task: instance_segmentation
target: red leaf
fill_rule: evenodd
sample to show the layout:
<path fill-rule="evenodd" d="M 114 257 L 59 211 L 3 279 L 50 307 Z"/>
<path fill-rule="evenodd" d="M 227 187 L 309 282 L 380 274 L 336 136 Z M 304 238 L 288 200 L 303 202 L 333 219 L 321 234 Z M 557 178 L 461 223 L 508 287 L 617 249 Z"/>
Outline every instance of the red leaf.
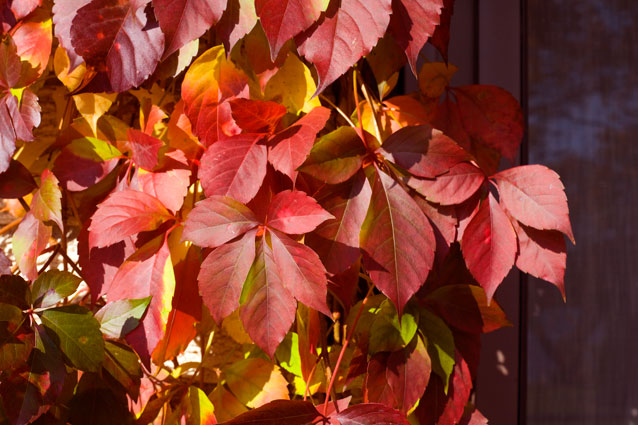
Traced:
<path fill-rule="evenodd" d="M 331 317 L 331 313 L 326 303 L 327 287 L 326 271 L 317 254 L 310 248 L 291 239 L 285 235 L 277 232 L 271 232 L 272 249 L 275 262 L 284 285 L 290 294 L 304 304 Z"/>
<path fill-rule="evenodd" d="M 469 163 L 461 163 L 450 168 L 448 173 L 443 174 L 433 179 L 428 179 L 408 178 L 408 184 L 429 201 L 443 205 L 453 205 L 462 203 L 471 197 L 481 186 L 485 180 L 485 176 L 481 169 Z"/>
<path fill-rule="evenodd" d="M 435 31 L 435 27 L 439 24 L 444 0 L 392 0 L 392 15 L 389 26 L 390 31 L 401 48 L 404 49 L 409 63 L 414 75 L 417 75 L 416 65 L 419 54 L 425 44 Z"/>
<path fill-rule="evenodd" d="M 35 192 L 31 204 L 31 211 L 37 219 L 44 222 L 50 220 L 56 223 L 60 230 L 64 230 L 62 219 L 62 213 L 61 200 L 62 196 L 57 178 L 46 168 L 42 173 L 40 186 L 39 190 Z"/>
<path fill-rule="evenodd" d="M 309 28 L 314 22 L 318 20 L 321 13 L 325 8 L 325 1 L 321 0 L 255 0 L 255 9 L 269 42 L 272 61 L 274 61 L 283 45 L 290 39 Z"/>
<path fill-rule="evenodd" d="M 459 425 L 488 425 L 488 420 L 482 415 L 480 411 L 475 410 L 471 412 L 471 415 L 467 415 L 463 417 Z"/>
<path fill-rule="evenodd" d="M 366 150 L 361 139 L 356 130 L 350 127 L 340 127 L 316 141 L 307 159 L 299 170 L 329 184 L 336 184 L 344 182 L 352 177 L 361 168 Z"/>
<path fill-rule="evenodd" d="M 43 8 L 39 8 L 27 17 L 21 20 L 20 25 L 15 27 L 11 34 L 16 45 L 18 54 L 22 61 L 22 70 L 18 86 L 28 86 L 37 80 L 45 71 L 51 54 L 52 42 L 52 38 L 51 17 L 49 12 Z M 14 1 L 13 4 L 22 3 L 24 1 Z"/>
<path fill-rule="evenodd" d="M 239 307 L 240 297 L 244 283 L 255 258 L 255 240 L 256 230 L 250 230 L 241 239 L 218 247 L 209 254 L 202 263 L 198 277 L 199 291 L 214 320 L 219 324 L 227 316 Z"/>
<path fill-rule="evenodd" d="M 22 197 L 32 192 L 37 186 L 29 170 L 21 163 L 15 160 L 11 160 L 5 172 L 0 173 L 0 198 L 6 199 Z"/>
<path fill-rule="evenodd" d="M 306 243 L 320 255 L 329 273 L 338 273 L 342 272 L 352 265 L 360 256 L 360 247 L 359 235 L 371 200 L 371 186 L 361 171 L 354 178 L 352 184 L 345 184 L 337 189 L 330 187 L 319 193 L 319 200 L 327 211 L 335 216 L 335 220 L 329 220 L 323 223 L 313 232 L 306 236 Z"/>
<path fill-rule="evenodd" d="M 315 423 L 317 419 L 321 417 L 316 409 L 311 402 L 298 400 L 276 400 L 242 414 L 229 421 L 225 422 L 219 425 L 271 425 L 275 424 L 288 425 L 306 425 L 310 423 Z"/>
<path fill-rule="evenodd" d="M 237 42 L 251 31 L 255 26 L 258 20 L 255 10 L 254 0 L 228 0 L 228 4 L 225 12 L 215 28 L 219 37 L 222 41 L 227 51 L 231 51 Z"/>
<path fill-rule="evenodd" d="M 76 192 L 85 190 L 101 181 L 110 173 L 115 169 L 121 156 L 120 152 L 108 142 L 93 138 L 85 138 L 81 139 L 76 139 L 62 149 L 62 151 L 56 158 L 53 166 L 53 170 L 55 174 L 59 179 L 61 183 L 67 190 Z"/>
<path fill-rule="evenodd" d="M 486 85 L 472 85 L 453 88 L 457 103 L 463 128 L 469 138 L 477 141 L 483 145 L 495 150 L 510 160 L 514 162 L 523 134 L 523 117 L 519 103 L 511 94 L 499 87 Z"/>
<path fill-rule="evenodd" d="M 143 169 L 150 171 L 154 169 L 158 162 L 159 149 L 164 145 L 162 141 L 152 136 L 135 129 L 129 128 L 127 132 L 129 145 L 132 151 L 132 157 L 134 164 Z"/>
<path fill-rule="evenodd" d="M 461 242 L 463 256 L 470 272 L 485 290 L 489 302 L 492 298 L 494 293 L 513 265 L 517 249 L 516 242 L 516 235 L 508 218 L 498 203 L 490 193 L 487 199 L 483 200 L 477 214 L 472 219 L 465 230 Z"/>
<path fill-rule="evenodd" d="M 0 87 L 3 89 L 9 89 L 15 87 L 19 80 L 22 68 L 20 58 L 17 53 L 17 47 L 12 37 L 6 37 L 0 44 L 0 61 L 3 65 L 0 70 Z"/>
<path fill-rule="evenodd" d="M 245 300 L 240 309 L 240 316 L 245 328 L 252 340 L 272 358 L 278 346 L 281 342 L 295 319 L 296 301 L 286 288 L 274 259 L 272 250 L 263 238 L 257 250 L 256 259 L 247 277 L 244 290 Z"/>
<path fill-rule="evenodd" d="M 444 285 L 428 295 L 426 301 L 429 306 L 449 324 L 462 331 L 470 333 L 487 333 L 506 326 L 511 326 L 500 306 L 494 300 L 488 305 L 485 292 L 481 287 L 473 285 Z"/>
<path fill-rule="evenodd" d="M 140 232 L 157 229 L 163 223 L 172 217 L 159 200 L 146 193 L 128 189 L 110 194 L 98 207 L 92 218 L 92 222 L 89 228 L 89 247 L 104 247 L 118 242 L 128 236 L 134 235 Z"/>
<path fill-rule="evenodd" d="M 13 0 L 10 7 L 17 20 L 21 19 L 25 17 L 35 10 L 35 8 L 41 5 L 42 0 Z"/>
<path fill-rule="evenodd" d="M 248 133 L 272 133 L 281 119 L 286 113 L 286 107 L 277 103 L 268 101 L 243 99 L 240 98 L 229 100 L 233 118 L 239 127 Z"/>
<path fill-rule="evenodd" d="M 391 353 L 387 352 L 380 352 L 371 357 L 367 367 L 365 381 L 365 395 L 364 400 L 379 403 L 394 409 L 397 405 L 393 390 L 390 385 L 386 376 L 386 370 Z"/>
<path fill-rule="evenodd" d="M 174 212 L 176 212 L 181 209 L 190 184 L 190 169 L 175 168 L 162 172 L 145 173 L 138 175 L 138 181 L 142 190 L 146 193 L 159 199 L 165 207 Z"/>
<path fill-rule="evenodd" d="M 457 350 L 455 357 L 455 364 L 451 379 L 450 385 L 447 395 L 444 393 L 442 381 L 437 377 L 432 379 L 426 390 L 425 394 L 414 414 L 418 418 L 420 425 L 456 425 L 462 417 L 472 388 L 472 382 L 470 372 L 466 362 Z"/>
<path fill-rule="evenodd" d="M 433 178 L 445 173 L 454 166 L 460 163 L 471 159 L 467 153 L 450 138 L 426 125 L 404 127 L 392 134 L 383 144 L 380 151 L 387 159 L 400 166 L 415 176 L 429 178 Z"/>
<path fill-rule="evenodd" d="M 287 191 L 279 192 L 272 200 L 267 215 L 267 226 L 289 234 L 302 234 L 310 232 L 325 221 L 334 218 L 317 203 L 315 199 L 300 191 Z"/>
<path fill-rule="evenodd" d="M 387 29 L 392 11 L 391 0 L 342 0 L 341 7 L 334 11 L 329 10 L 324 20 L 320 20 L 317 28 L 306 38 L 298 44 L 298 50 L 307 60 L 315 65 L 319 80 L 316 93 L 320 93 L 328 86 L 343 74 L 363 56 L 369 53 L 383 35 Z"/>
<path fill-rule="evenodd" d="M 382 404 L 374 403 L 367 403 L 352 406 L 345 410 L 334 415 L 334 418 L 338 420 L 341 425 L 366 425 L 370 424 L 381 425 L 409 425 L 408 421 L 403 414 Z"/>
<path fill-rule="evenodd" d="M 565 300 L 564 276 L 566 265 L 566 251 L 565 240 L 562 234 L 556 231 L 545 231 L 539 230 L 525 226 L 513 219 L 512 223 L 517 234 L 518 238 L 519 251 L 516 261 L 516 265 L 520 270 L 538 278 L 543 279 L 554 284 L 560 291 Z"/>
<path fill-rule="evenodd" d="M 153 0 L 154 11 L 165 38 L 165 49 L 163 57 L 164 59 L 191 41 L 199 37 L 220 19 L 226 7 L 227 0 Z"/>
<path fill-rule="evenodd" d="M 251 210 L 239 202 L 231 198 L 222 196 L 213 196 L 197 203 L 195 207 L 190 213 L 184 225 L 183 240 L 188 240 L 202 247 L 215 248 L 256 227 L 259 223 Z"/>
<path fill-rule="evenodd" d="M 430 42 L 441 54 L 445 62 L 448 63 L 448 47 L 450 39 L 450 26 L 453 13 L 454 0 L 443 0 L 443 4 L 444 6 L 441 12 L 439 25 L 436 28 L 430 40 Z"/>
<path fill-rule="evenodd" d="M 125 1 L 113 0 L 92 0 L 87 4 L 80 8 L 73 19 L 70 31 L 73 47 L 78 54 L 83 57 L 87 64 L 107 72 L 111 88 L 118 93 L 140 85 L 155 69 L 163 53 L 164 35 L 149 17 L 147 6 L 145 2 L 138 0 Z"/>
<path fill-rule="evenodd" d="M 70 61 L 70 72 L 83 62 L 82 57 L 76 53 L 75 49 L 72 44 L 71 29 L 73 20 L 77 11 L 92 1 L 90 0 L 54 0 L 53 11 L 54 32 L 59 41 L 61 46 L 65 49 Z"/>
<path fill-rule="evenodd" d="M 47 246 L 52 233 L 51 227 L 45 225 L 34 216 L 32 212 L 28 212 L 24 217 L 12 237 L 13 250 L 14 256 L 21 272 L 28 280 L 35 280 L 37 273 L 36 263 L 39 255 Z"/>
<path fill-rule="evenodd" d="M 505 170 L 493 176 L 498 185 L 499 193 L 504 205 L 514 218 L 526 225 L 537 229 L 556 230 L 564 232 L 573 243 L 574 238 L 569 218 L 568 204 L 563 185 L 558 175 L 550 169 L 541 165 L 526 165 Z"/>
<path fill-rule="evenodd" d="M 198 293 L 197 272 L 201 263 L 200 249 L 191 245 L 184 259 L 175 265 L 174 269 L 176 285 L 172 303 L 172 308 L 167 323 L 166 332 L 152 354 L 153 363 L 162 364 L 167 360 L 172 359 L 184 351 L 197 334 L 195 325 L 202 317 L 202 299 Z"/>
<path fill-rule="evenodd" d="M 417 196 L 414 199 L 427 217 L 433 226 L 436 241 L 435 260 L 436 264 L 442 264 L 449 251 L 451 244 L 456 240 L 457 226 L 457 220 L 453 206 L 449 207 L 438 205 L 434 205 Z"/>
<path fill-rule="evenodd" d="M 297 175 L 297 169 L 304 163 L 312 148 L 316 135 L 325 125 L 330 116 L 330 110 L 323 107 L 316 107 L 306 115 L 289 127 L 275 135 L 269 142 L 268 160 L 277 170 L 287 175 L 294 182 Z"/>
<path fill-rule="evenodd" d="M 413 407 L 423 394 L 429 381 L 431 370 L 431 361 L 426 349 L 421 339 L 417 336 L 416 341 L 416 346 L 411 350 L 403 350 L 391 353 L 388 359 L 386 373 L 386 378 L 393 392 L 397 405 L 398 410 L 405 414 Z"/>
<path fill-rule="evenodd" d="M 431 270 L 434 258 L 435 241 L 433 232 L 429 222 L 414 200 L 389 175 L 377 170 L 374 176 L 371 202 L 360 236 L 363 253 L 364 265 L 374 283 L 394 304 L 400 315 L 409 298 L 421 287 Z"/>
<path fill-rule="evenodd" d="M 24 141 L 33 141 L 33 136 L 32 131 L 33 127 L 39 125 L 39 114 L 40 110 L 37 101 L 37 97 L 27 89 L 23 93 L 23 100 L 20 106 L 16 97 L 11 94 L 7 94 L 0 98 L 0 174 L 8 169 L 10 161 L 15 150 L 15 142 L 17 138 Z"/>
<path fill-rule="evenodd" d="M 175 278 L 168 245 L 163 234 L 143 246 L 122 264 L 112 282 L 105 292 L 110 302 L 125 299 L 138 299 L 152 296 L 151 301 L 139 326 L 127 335 L 127 339 L 143 360 L 148 361 L 151 354 L 163 336 L 172 306 L 172 300 L 175 288 Z"/>
<path fill-rule="evenodd" d="M 210 146 L 201 159 L 201 166 L 198 173 L 199 178 L 207 196 L 220 195 L 229 196 L 241 202 L 246 203 L 256 195 L 265 177 L 267 166 L 267 151 L 265 146 L 258 143 L 260 137 L 252 135 L 241 135 L 219 141 Z"/>

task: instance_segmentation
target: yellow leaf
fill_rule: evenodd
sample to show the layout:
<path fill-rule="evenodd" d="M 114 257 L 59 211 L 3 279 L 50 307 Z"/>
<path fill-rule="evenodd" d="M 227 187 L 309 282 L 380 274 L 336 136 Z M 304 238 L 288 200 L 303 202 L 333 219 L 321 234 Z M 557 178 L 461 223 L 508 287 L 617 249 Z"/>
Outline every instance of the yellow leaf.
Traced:
<path fill-rule="evenodd" d="M 83 93 L 72 96 L 78 111 L 81 115 L 89 124 L 93 133 L 93 135 L 97 137 L 97 120 L 108 111 L 117 96 L 116 92 L 112 94 L 100 93 Z"/>
<path fill-rule="evenodd" d="M 309 69 L 294 53 L 290 52 L 287 57 L 283 65 L 277 72 L 267 83 L 264 90 L 264 95 L 266 100 L 271 100 L 280 103 L 285 106 L 289 112 L 296 114 L 303 112 L 307 113 L 315 107 L 321 105 L 318 97 L 312 98 L 316 90 L 316 86 Z"/>
<path fill-rule="evenodd" d="M 240 344 L 252 344 L 253 342 L 245 330 L 239 316 L 239 310 L 237 309 L 231 314 L 223 320 L 222 325 L 223 330 L 235 341 Z"/>
<path fill-rule="evenodd" d="M 54 71 L 59 80 L 61 81 L 70 92 L 78 88 L 82 81 L 86 72 L 86 67 L 85 63 L 82 63 L 73 70 L 74 71 L 69 72 L 70 65 L 70 61 L 65 49 L 59 46 L 58 47 L 55 52 L 53 66 L 54 64 Z"/>
<path fill-rule="evenodd" d="M 443 94 L 451 79 L 458 69 L 455 65 L 438 62 L 436 63 L 428 63 L 424 64 L 419 73 L 419 87 L 423 94 L 431 98 L 437 98 Z"/>
<path fill-rule="evenodd" d="M 214 406 L 210 400 L 202 390 L 194 386 L 190 386 L 187 395 L 188 399 L 186 419 L 186 425 L 210 425 L 217 424 L 214 413 Z"/>
<path fill-rule="evenodd" d="M 223 422 L 228 421 L 248 410 L 235 396 L 221 385 L 218 385 L 209 395 L 209 397 L 215 407 L 215 414 L 218 421 Z"/>
<path fill-rule="evenodd" d="M 288 384 L 280 371 L 279 367 L 261 358 L 250 358 L 239 361 L 233 364 L 224 371 L 224 377 L 228 386 L 235 396 L 243 403 L 249 407 L 256 408 L 274 400 L 281 399 L 289 399 Z"/>

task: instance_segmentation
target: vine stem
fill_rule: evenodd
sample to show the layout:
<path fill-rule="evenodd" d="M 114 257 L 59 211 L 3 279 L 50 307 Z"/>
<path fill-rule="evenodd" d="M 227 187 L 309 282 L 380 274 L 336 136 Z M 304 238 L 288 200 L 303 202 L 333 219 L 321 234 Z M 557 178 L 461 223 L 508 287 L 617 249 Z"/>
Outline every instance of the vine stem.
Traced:
<path fill-rule="evenodd" d="M 348 332 L 348 335 L 342 347 L 335 365 L 334 372 L 331 377 L 326 393 L 326 399 L 324 403 L 323 412 L 323 416 L 326 416 L 330 398 L 330 392 L 332 389 L 337 376 L 340 365 L 346 350 L 354 334 L 355 330 L 364 308 L 371 294 L 374 287 L 372 284 L 369 288 L 367 293 L 356 316 L 352 326 Z M 336 398 L 333 399 L 336 407 Z"/>
<path fill-rule="evenodd" d="M 319 95 L 319 98 L 327 103 L 343 117 L 350 126 L 356 129 L 356 126 L 346 114 L 338 106 L 325 96 L 323 95 Z"/>
<path fill-rule="evenodd" d="M 359 125 L 358 129 L 355 127 L 358 131 L 358 133 L 367 151 L 369 148 L 364 134 L 361 110 L 360 109 L 360 101 L 358 92 L 357 73 L 356 68 L 353 72 L 353 88 L 355 100 L 355 104 Z"/>

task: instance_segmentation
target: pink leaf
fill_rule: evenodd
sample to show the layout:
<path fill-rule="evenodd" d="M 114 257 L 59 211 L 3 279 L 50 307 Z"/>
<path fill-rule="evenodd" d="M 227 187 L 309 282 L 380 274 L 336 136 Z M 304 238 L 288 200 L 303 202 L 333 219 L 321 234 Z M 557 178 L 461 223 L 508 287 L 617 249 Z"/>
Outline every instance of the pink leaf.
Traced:
<path fill-rule="evenodd" d="M 32 212 L 28 212 L 24 217 L 12 237 L 13 253 L 18 265 L 20 272 L 29 280 L 35 280 L 37 276 L 36 262 L 39 255 L 47 246 L 52 233 L 51 227 L 47 226 L 35 217 Z"/>
<path fill-rule="evenodd" d="M 250 230 L 241 239 L 220 246 L 211 252 L 202 263 L 198 278 L 199 290 L 205 304 L 218 324 L 227 316 L 239 307 L 240 297 L 244 283 L 255 258 L 255 230 Z"/>
<path fill-rule="evenodd" d="M 92 217 L 92 222 L 89 228 L 89 247 L 104 247 L 120 241 L 126 237 L 134 235 L 140 232 L 157 229 L 163 223 L 173 217 L 157 198 L 142 192 L 129 189 L 111 193 L 106 200 L 99 204 L 97 210 Z"/>
<path fill-rule="evenodd" d="M 182 206 L 190 184 L 190 169 L 175 168 L 165 171 L 149 173 L 145 173 L 138 176 L 138 181 L 142 190 L 146 193 L 159 199 L 165 207 L 176 213 Z"/>
<path fill-rule="evenodd" d="M 156 166 L 158 162 L 159 149 L 164 145 L 162 141 L 152 136 L 135 129 L 129 128 L 127 133 L 129 144 L 132 150 L 133 162 L 139 167 L 148 171 L 152 171 Z"/>
<path fill-rule="evenodd" d="M 524 224 L 537 229 L 556 230 L 564 232 L 573 243 L 574 238 L 569 218 L 568 204 L 563 185 L 558 175 L 547 167 L 540 165 L 527 165 L 512 168 L 498 173 L 493 176 L 498 185 L 500 196 L 505 206 L 512 216 Z"/>
<path fill-rule="evenodd" d="M 247 277 L 244 290 L 245 300 L 240 309 L 240 316 L 245 328 L 252 340 L 272 358 L 278 346 L 281 342 L 295 319 L 296 301 L 286 288 L 273 257 L 272 251 L 263 238 L 257 250 L 256 259 Z"/>
<path fill-rule="evenodd" d="M 271 228 L 276 229 L 289 234 L 303 234 L 312 231 L 319 225 L 325 221 L 334 218 L 331 214 L 326 211 L 317 203 L 315 199 L 300 191 L 287 191 L 279 192 L 272 200 L 267 215 L 268 220 L 267 225 Z"/>
<path fill-rule="evenodd" d="M 367 403 L 352 406 L 345 410 L 334 415 L 334 418 L 338 420 L 341 425 L 366 425 L 370 424 L 383 425 L 409 425 L 409 422 L 403 414 L 382 404 L 374 403 Z"/>
<path fill-rule="evenodd" d="M 213 248 L 218 247 L 253 228 L 257 227 L 259 223 L 251 210 L 244 205 L 230 197 L 218 196 L 213 196 L 197 203 L 195 207 L 190 213 L 184 225 L 183 239 L 191 241 L 199 246 Z"/>
<path fill-rule="evenodd" d="M 330 317 L 331 313 L 326 304 L 327 286 L 326 271 L 318 255 L 310 248 L 291 239 L 285 235 L 277 232 L 272 232 L 271 237 L 274 259 L 285 287 L 300 302 Z"/>
<path fill-rule="evenodd" d="M 40 186 L 39 190 L 35 192 L 31 204 L 31 211 L 37 219 L 44 222 L 50 220 L 56 223 L 60 230 L 64 230 L 62 219 L 62 213 L 61 200 L 62 196 L 57 178 L 46 168 L 42 173 Z"/>
<path fill-rule="evenodd" d="M 481 169 L 469 163 L 460 163 L 450 168 L 448 173 L 443 174 L 433 179 L 428 179 L 408 178 L 408 184 L 429 201 L 443 205 L 454 205 L 462 203 L 471 197 L 481 186 L 485 180 L 485 176 Z"/>

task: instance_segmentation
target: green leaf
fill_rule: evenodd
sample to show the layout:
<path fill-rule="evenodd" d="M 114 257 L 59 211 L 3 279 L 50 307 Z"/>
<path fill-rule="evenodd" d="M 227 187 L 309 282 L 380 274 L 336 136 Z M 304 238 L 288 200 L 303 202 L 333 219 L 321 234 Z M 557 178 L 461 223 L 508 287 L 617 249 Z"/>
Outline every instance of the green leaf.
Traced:
<path fill-rule="evenodd" d="M 137 399 L 139 395 L 140 380 L 142 376 L 142 372 L 138 358 L 134 351 L 127 346 L 111 341 L 105 341 L 105 349 L 106 353 L 103 366 L 106 371 L 119 383 L 120 383 L 127 392 L 133 399 Z"/>
<path fill-rule="evenodd" d="M 100 324 L 87 309 L 76 305 L 62 307 L 46 310 L 41 313 L 42 322 L 48 333 L 73 365 L 81 370 L 95 372 L 99 370 L 104 358 L 104 341 L 100 332 Z"/>
<path fill-rule="evenodd" d="M 299 341 L 298 334 L 294 332 L 289 332 L 277 349 L 275 353 L 275 357 L 281 367 L 287 371 L 299 377 L 303 377 L 301 366 L 301 360 L 299 352 Z"/>
<path fill-rule="evenodd" d="M 103 162 L 114 158 L 121 157 L 122 153 L 113 145 L 106 141 L 91 137 L 82 138 L 73 140 L 65 149 L 69 151 L 78 157 L 92 160 L 96 162 Z"/>
<path fill-rule="evenodd" d="M 417 332 L 417 319 L 408 307 L 404 312 L 400 321 L 396 310 L 394 306 L 388 299 L 382 302 L 370 329 L 369 352 L 372 354 L 383 351 L 396 351 L 408 345 Z"/>
<path fill-rule="evenodd" d="M 148 297 L 139 299 L 128 299 L 118 300 L 107 304 L 95 314 L 95 318 L 100 322 L 100 329 L 103 334 L 109 337 L 116 338 L 122 338 L 138 326 L 141 319 L 149 304 L 152 297 Z"/>
<path fill-rule="evenodd" d="M 449 379 L 455 364 L 455 346 L 453 334 L 449 328 L 441 318 L 425 309 L 421 309 L 420 314 L 419 327 L 424 334 L 427 344 L 427 351 L 430 356 L 432 365 L 432 370 L 439 375 L 444 383 L 444 390 L 447 395 Z"/>
<path fill-rule="evenodd" d="M 16 325 L 20 323 L 23 314 L 21 309 L 15 306 L 10 304 L 0 303 L 0 322 L 9 322 Z"/>
<path fill-rule="evenodd" d="M 366 150 L 361 139 L 354 129 L 350 127 L 340 127 L 316 141 L 306 161 L 299 169 L 299 170 L 329 184 L 337 184 L 345 181 L 351 178 L 362 166 Z"/>
<path fill-rule="evenodd" d="M 66 297 L 72 295 L 77 289 L 82 279 L 68 272 L 55 270 L 51 270 L 42 274 L 34 281 L 31 292 L 32 305 L 37 308 L 46 308 L 54 305 Z"/>

